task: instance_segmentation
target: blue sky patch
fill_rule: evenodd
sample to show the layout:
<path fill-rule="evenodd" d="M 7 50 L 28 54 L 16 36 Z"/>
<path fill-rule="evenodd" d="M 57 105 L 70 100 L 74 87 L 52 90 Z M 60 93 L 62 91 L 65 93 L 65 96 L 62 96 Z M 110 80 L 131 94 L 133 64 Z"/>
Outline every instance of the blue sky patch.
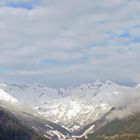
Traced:
<path fill-rule="evenodd" d="M 138 38 L 134 38 L 132 41 L 135 43 L 140 43 L 140 37 L 136 37 Z"/>
<path fill-rule="evenodd" d="M 37 3 L 37 1 L 35 0 L 34 1 L 26 2 L 10 2 L 7 4 L 6 5 L 6 6 L 14 8 L 21 8 L 31 10 Z"/>
<path fill-rule="evenodd" d="M 28 9 L 29 10 L 33 8 L 33 4 L 31 3 L 11 3 L 6 6 L 14 8 L 19 8 Z"/>
<path fill-rule="evenodd" d="M 126 38 L 130 38 L 129 32 L 128 34 L 127 32 L 122 34 L 121 33 L 121 37 Z"/>

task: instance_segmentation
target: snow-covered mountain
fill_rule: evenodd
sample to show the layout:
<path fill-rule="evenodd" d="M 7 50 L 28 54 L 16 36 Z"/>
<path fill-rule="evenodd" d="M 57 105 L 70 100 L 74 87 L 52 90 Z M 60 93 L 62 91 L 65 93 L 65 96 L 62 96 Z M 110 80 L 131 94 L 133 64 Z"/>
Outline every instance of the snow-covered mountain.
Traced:
<path fill-rule="evenodd" d="M 0 102 L 1 100 L 12 103 L 17 103 L 18 101 L 18 100 L 10 95 L 4 91 L 5 90 L 0 89 Z"/>
<path fill-rule="evenodd" d="M 93 83 L 82 84 L 77 87 L 73 87 L 65 89 L 56 89 L 50 88 L 46 86 L 38 84 L 10 84 L 8 83 L 0 84 L 0 100 L 4 100 L 8 102 L 17 102 L 22 104 L 34 110 L 33 115 L 41 117 L 47 121 L 52 122 L 63 127 L 67 131 L 68 131 L 73 138 L 85 136 L 89 133 L 94 132 L 98 128 L 95 124 L 100 120 L 104 118 L 108 115 L 112 114 L 111 118 L 115 112 L 119 113 L 114 117 L 121 117 L 117 115 L 121 112 L 122 116 L 133 112 L 138 110 L 140 99 L 140 88 L 136 87 L 130 87 L 122 86 L 112 82 L 108 81 L 103 82 L 101 81 L 97 81 Z M 57 132 L 51 129 L 44 135 L 50 134 L 54 134 L 60 137 L 59 129 Z M 62 137 L 62 132 L 61 135 Z"/>
<path fill-rule="evenodd" d="M 68 94 L 66 92 L 65 95 L 63 95 L 64 91 L 63 89 L 56 89 L 50 88 L 46 86 L 39 84 L 14 84 L 6 83 L 2 83 L 1 85 L 0 83 L 0 88 L 11 95 L 12 96 L 17 99 L 24 104 L 29 105 L 33 107 L 46 102 L 51 100 L 58 99 Z"/>

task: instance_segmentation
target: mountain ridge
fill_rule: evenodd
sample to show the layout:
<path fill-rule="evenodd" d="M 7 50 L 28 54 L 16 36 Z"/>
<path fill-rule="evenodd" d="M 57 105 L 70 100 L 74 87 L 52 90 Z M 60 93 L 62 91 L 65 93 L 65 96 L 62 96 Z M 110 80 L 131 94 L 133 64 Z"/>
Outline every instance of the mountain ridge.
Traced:
<path fill-rule="evenodd" d="M 17 110 L 16 115 L 20 115 L 27 126 L 28 122 L 27 118 L 31 118 L 31 124 L 36 130 L 38 126 L 42 133 L 48 137 L 54 138 L 55 137 L 64 139 L 71 138 L 79 138 L 94 132 L 95 128 L 99 129 L 101 124 L 102 128 L 106 122 L 110 121 L 117 118 L 124 118 L 130 115 L 140 111 L 139 109 L 140 95 L 140 89 L 136 87 L 132 87 L 122 86 L 117 84 L 110 81 L 97 81 L 93 83 L 83 84 L 79 85 L 81 86 L 65 89 L 54 89 L 38 84 L 33 85 L 26 84 L 20 85 L 22 84 L 0 84 L 0 91 L 1 97 L 4 96 L 1 94 L 5 94 L 17 100 L 14 105 Z M 113 107 L 114 109 L 112 112 L 108 114 Z M 103 119 L 104 115 L 108 118 Z M 35 123 L 39 124 L 39 126 L 36 125 L 34 126 Z M 4 99 L 0 97 L 0 101 Z M 98 126 L 96 122 L 100 122 Z M 57 130 L 58 127 L 62 131 Z M 16 112 L 13 110 L 14 114 Z"/>

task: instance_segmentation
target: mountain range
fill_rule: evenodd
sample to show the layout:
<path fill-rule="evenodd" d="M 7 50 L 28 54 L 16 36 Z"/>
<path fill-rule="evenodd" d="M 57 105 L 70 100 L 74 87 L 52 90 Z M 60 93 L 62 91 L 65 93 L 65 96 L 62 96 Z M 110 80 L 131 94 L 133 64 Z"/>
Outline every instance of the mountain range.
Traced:
<path fill-rule="evenodd" d="M 19 123 L 27 129 L 24 130 L 34 131 L 33 135 L 41 136 L 37 139 L 53 139 L 51 140 L 60 139 L 81 139 L 89 137 L 94 135 L 95 136 L 97 132 L 102 130 L 104 127 L 108 127 L 109 124 L 113 123 L 113 121 L 118 120 L 118 121 L 125 120 L 131 116 L 134 116 L 140 112 L 140 88 L 139 83 L 137 86 L 131 87 L 124 86 L 114 83 L 110 81 L 97 81 L 93 83 L 80 84 L 80 86 L 67 88 L 68 89 L 58 89 L 50 88 L 46 86 L 39 84 L 20 84 L 0 83 L 0 107 L 7 112 L 13 115 Z"/>

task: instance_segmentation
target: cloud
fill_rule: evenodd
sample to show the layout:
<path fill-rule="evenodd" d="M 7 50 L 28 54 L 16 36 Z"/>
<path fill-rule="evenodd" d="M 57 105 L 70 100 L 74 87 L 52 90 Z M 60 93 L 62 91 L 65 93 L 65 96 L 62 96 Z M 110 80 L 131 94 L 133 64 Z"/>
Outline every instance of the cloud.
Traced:
<path fill-rule="evenodd" d="M 0 71 L 1 81 L 6 80 L 14 82 L 19 81 L 32 81 L 44 83 L 53 86 L 69 86 L 83 82 L 89 82 L 98 79 L 104 80 L 109 79 L 118 82 L 140 82 L 140 78 L 138 78 L 140 67 L 139 69 L 140 61 L 139 49 L 140 41 L 139 34 L 140 28 L 139 24 L 140 24 L 139 16 L 140 10 L 140 5 L 138 0 L 130 1 L 132 0 L 119 0 L 115 1 L 103 0 L 95 1 L 91 0 L 87 1 L 82 0 L 73 1 L 75 0 L 62 0 L 58 1 L 42 0 L 38 2 L 34 0 L 29 1 L 25 0 L 20 1 L 18 0 L 6 0 L 0 2 L 0 32 L 1 30 L 0 39 L 0 63 L 1 69 Z"/>

